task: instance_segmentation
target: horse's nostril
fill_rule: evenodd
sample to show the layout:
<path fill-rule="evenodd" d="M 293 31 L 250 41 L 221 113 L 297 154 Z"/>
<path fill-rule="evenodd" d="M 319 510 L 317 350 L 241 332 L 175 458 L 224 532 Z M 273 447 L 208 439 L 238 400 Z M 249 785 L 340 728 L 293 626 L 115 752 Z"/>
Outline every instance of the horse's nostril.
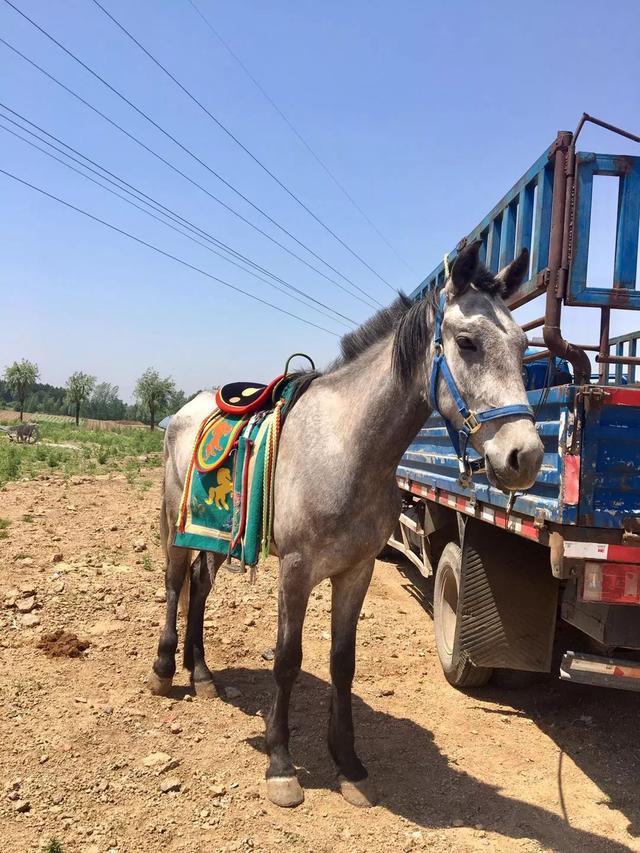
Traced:
<path fill-rule="evenodd" d="M 519 463 L 519 449 L 513 449 L 509 455 L 508 459 L 508 463 L 511 468 L 515 471 L 519 471 L 520 464 Z"/>

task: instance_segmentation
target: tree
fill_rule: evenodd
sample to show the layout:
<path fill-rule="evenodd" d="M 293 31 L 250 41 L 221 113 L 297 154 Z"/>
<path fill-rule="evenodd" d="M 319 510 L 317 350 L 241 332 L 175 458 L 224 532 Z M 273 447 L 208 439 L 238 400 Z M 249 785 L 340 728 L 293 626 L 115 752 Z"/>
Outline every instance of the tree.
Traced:
<path fill-rule="evenodd" d="M 150 427 L 152 431 L 155 427 L 156 412 L 167 405 L 170 395 L 175 392 L 175 386 L 173 381 L 169 376 L 163 379 L 155 369 L 149 367 L 137 381 L 134 391 L 134 395 L 139 405 L 148 410 L 150 415 Z"/>
<path fill-rule="evenodd" d="M 39 376 L 39 370 L 37 365 L 23 358 L 20 362 L 15 362 L 5 369 L 4 380 L 19 403 L 20 420 L 23 420 L 24 406 L 27 395 Z"/>
<path fill-rule="evenodd" d="M 66 399 L 68 403 L 74 406 L 76 427 L 79 425 L 80 409 L 83 402 L 89 397 L 93 390 L 97 379 L 80 371 L 72 374 L 67 381 L 66 386 Z"/>
<path fill-rule="evenodd" d="M 119 387 L 107 382 L 101 382 L 96 385 L 89 401 L 88 410 L 92 413 L 88 416 L 98 419 L 116 420 L 123 419 L 125 414 L 125 405 L 119 397 Z"/>

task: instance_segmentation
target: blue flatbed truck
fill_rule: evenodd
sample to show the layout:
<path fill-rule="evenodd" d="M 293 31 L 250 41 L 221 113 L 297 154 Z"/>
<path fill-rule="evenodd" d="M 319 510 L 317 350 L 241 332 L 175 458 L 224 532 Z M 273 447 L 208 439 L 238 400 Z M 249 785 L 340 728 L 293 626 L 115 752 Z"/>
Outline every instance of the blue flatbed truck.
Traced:
<path fill-rule="evenodd" d="M 525 357 L 525 383 L 546 453 L 536 484 L 525 494 L 505 495 L 478 475 L 468 488 L 459 481 L 458 461 L 441 417 L 432 415 L 405 453 L 396 473 L 403 495 L 403 510 L 390 544 L 408 557 L 426 577 L 434 573 L 434 621 L 437 650 L 446 678 L 458 688 L 485 685 L 495 669 L 550 671 L 561 623 L 572 625 L 584 648 L 561 647 L 560 677 L 572 681 L 640 691 L 640 385 L 636 380 L 638 333 L 610 337 L 611 310 L 639 310 L 638 245 L 640 230 L 640 157 L 576 151 L 577 136 L 587 120 L 640 142 L 640 138 L 584 114 L 576 133 L 560 132 L 555 141 L 465 239 L 482 241 L 482 260 L 495 273 L 527 246 L 531 254 L 530 276 L 508 303 L 514 310 L 537 298 L 544 301 L 544 313 L 521 326 L 530 335 L 530 349 Z M 598 284 L 587 280 L 594 176 L 617 177 L 618 191 L 615 251 L 611 281 Z M 600 311 L 599 339 L 591 344 L 573 344 L 563 337 L 561 317 L 565 304 Z M 416 299 L 444 282 L 444 261 L 430 273 L 413 295 Z M 447 255 L 450 262 L 466 240 Z M 542 337 L 531 337 L 535 329 L 542 329 Z"/>

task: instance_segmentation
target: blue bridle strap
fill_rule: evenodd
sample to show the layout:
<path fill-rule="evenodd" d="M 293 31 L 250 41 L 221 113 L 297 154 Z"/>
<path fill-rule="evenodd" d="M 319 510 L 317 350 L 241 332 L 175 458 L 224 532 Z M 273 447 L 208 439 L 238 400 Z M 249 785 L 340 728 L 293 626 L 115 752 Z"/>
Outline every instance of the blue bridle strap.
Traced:
<path fill-rule="evenodd" d="M 445 358 L 442 337 L 442 324 L 446 301 L 446 295 L 442 291 L 435 319 L 434 339 L 435 351 L 430 382 L 430 401 L 432 408 L 442 414 L 452 445 L 458 457 L 460 470 L 460 479 L 463 484 L 467 485 L 474 474 L 483 469 L 483 463 L 481 459 L 470 461 L 468 457 L 468 445 L 470 436 L 479 430 L 483 424 L 489 421 L 518 415 L 536 420 L 532 408 L 526 404 L 516 404 L 494 408 L 481 412 L 476 412 L 469 409 L 459 391 Z M 456 430 L 452 423 L 443 414 L 438 404 L 438 385 L 441 374 L 463 421 L 462 427 Z"/>

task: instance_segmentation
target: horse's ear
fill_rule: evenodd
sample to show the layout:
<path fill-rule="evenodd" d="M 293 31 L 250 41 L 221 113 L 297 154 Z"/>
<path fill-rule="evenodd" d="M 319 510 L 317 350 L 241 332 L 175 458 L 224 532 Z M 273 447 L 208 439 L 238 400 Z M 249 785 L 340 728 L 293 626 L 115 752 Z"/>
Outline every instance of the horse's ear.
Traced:
<path fill-rule="evenodd" d="M 496 280 L 500 282 L 503 297 L 507 298 L 515 292 L 525 279 L 528 273 L 529 267 L 529 252 L 527 248 L 524 248 L 518 257 L 496 275 Z"/>
<path fill-rule="evenodd" d="M 450 280 L 447 287 L 451 295 L 456 296 L 460 296 L 469 286 L 472 282 L 479 266 L 479 253 L 481 245 L 481 241 L 475 241 L 463 248 L 456 258 L 451 268 L 450 275 Z"/>

